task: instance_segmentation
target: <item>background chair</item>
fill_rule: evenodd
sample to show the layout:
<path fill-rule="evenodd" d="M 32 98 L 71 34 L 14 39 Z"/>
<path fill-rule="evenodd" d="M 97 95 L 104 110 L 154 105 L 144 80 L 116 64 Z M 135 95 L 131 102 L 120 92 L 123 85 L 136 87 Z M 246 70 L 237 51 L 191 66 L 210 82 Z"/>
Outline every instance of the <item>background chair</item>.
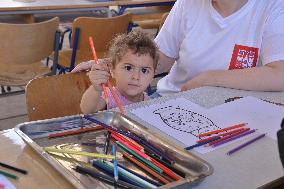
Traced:
<path fill-rule="evenodd" d="M 89 79 L 83 71 L 82 73 L 73 73 L 57 75 L 48 77 L 38 78 L 31 80 L 28 84 L 26 88 L 26 103 L 27 107 L 28 117 L 30 121 L 52 118 L 65 116 L 79 114 L 81 113 L 80 106 L 81 97 L 85 91 L 90 85 Z"/>
<path fill-rule="evenodd" d="M 44 22 L 29 24 L 16 24 L 0 23 L 0 83 L 1 87 L 6 86 L 25 86 L 28 82 L 30 80 L 36 77 L 44 75 L 49 73 L 51 74 L 55 74 L 55 69 L 52 73 L 49 68 L 45 66 L 40 61 L 47 57 L 55 50 L 54 57 L 54 64 L 57 64 L 57 60 L 59 43 L 59 38 L 60 34 L 56 32 L 58 28 L 59 24 L 59 20 L 57 17 Z"/>
<path fill-rule="evenodd" d="M 93 59 L 92 53 L 89 44 L 89 36 L 93 37 L 94 44 L 96 49 L 98 58 L 103 58 L 107 51 L 109 42 L 118 34 L 122 33 L 126 33 L 129 29 L 131 21 L 131 14 L 125 14 L 123 15 L 114 17 L 106 18 L 84 17 L 80 17 L 74 20 L 72 27 L 72 40 L 71 42 L 73 49 L 65 50 L 59 52 L 59 58 L 58 67 L 61 73 L 65 73 L 66 71 L 70 71 L 79 63 L 89 60 Z"/>

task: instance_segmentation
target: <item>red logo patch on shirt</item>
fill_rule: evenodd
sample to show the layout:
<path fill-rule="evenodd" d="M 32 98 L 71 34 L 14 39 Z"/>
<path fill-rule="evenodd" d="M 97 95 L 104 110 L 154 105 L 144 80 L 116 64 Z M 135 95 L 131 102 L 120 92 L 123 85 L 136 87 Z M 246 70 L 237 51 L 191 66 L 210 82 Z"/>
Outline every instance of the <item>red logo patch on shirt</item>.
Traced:
<path fill-rule="evenodd" d="M 229 69 L 239 69 L 255 67 L 257 62 L 258 56 L 258 48 L 245 46 L 239 45 L 236 44 L 234 48 L 230 64 Z"/>

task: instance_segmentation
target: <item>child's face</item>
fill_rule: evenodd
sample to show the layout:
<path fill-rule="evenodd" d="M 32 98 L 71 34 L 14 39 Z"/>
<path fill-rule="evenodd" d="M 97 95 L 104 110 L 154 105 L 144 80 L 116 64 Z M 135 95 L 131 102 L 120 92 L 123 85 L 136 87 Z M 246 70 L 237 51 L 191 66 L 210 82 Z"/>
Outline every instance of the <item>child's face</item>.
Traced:
<path fill-rule="evenodd" d="M 152 80 L 154 76 L 154 61 L 150 56 L 149 54 L 142 55 L 138 56 L 137 54 L 134 54 L 129 50 L 116 65 L 115 68 L 111 69 L 112 76 L 116 81 L 116 86 L 121 93 L 127 98 L 131 100 L 132 99 L 137 99 L 146 89 Z"/>

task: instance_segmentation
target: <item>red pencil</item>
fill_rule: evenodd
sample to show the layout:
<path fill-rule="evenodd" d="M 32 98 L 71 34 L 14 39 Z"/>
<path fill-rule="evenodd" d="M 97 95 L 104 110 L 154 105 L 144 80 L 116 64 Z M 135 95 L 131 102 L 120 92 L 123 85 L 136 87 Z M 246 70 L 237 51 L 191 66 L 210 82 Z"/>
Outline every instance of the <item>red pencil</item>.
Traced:
<path fill-rule="evenodd" d="M 113 138 L 124 144 L 123 142 L 127 143 L 127 144 L 132 146 L 134 148 L 142 152 L 143 152 L 143 148 L 142 147 L 135 144 L 128 140 L 124 137 L 120 136 L 119 135 L 114 133 L 113 131 L 111 134 L 111 135 Z"/>
<path fill-rule="evenodd" d="M 219 133 L 230 130 L 237 128 L 243 127 L 247 125 L 247 123 L 242 123 L 240 124 L 234 125 L 232 126 L 217 130 L 211 131 L 204 133 L 199 134 L 198 136 L 201 137 L 210 136 L 210 135 Z"/>
<path fill-rule="evenodd" d="M 201 143 L 212 139 L 218 137 L 224 137 L 235 133 L 243 130 L 247 128 L 242 128 L 240 129 L 236 129 L 232 131 L 224 133 L 219 134 L 212 136 L 202 139 L 198 140 L 197 143 Z"/>
<path fill-rule="evenodd" d="M 90 47 L 92 51 L 94 61 L 97 63 L 98 60 L 95 49 L 92 37 L 89 37 L 89 41 Z M 106 89 L 106 87 L 104 83 L 101 84 L 103 91 L 105 100 L 109 99 L 108 98 L 108 95 Z"/>
<path fill-rule="evenodd" d="M 61 132 L 50 134 L 49 133 L 48 138 L 52 138 L 63 137 L 73 135 L 75 135 L 88 132 L 96 131 L 104 129 L 104 127 L 100 126 L 96 126 L 94 127 L 87 127 L 83 128 L 85 127 L 75 130 L 73 130 Z"/>
<path fill-rule="evenodd" d="M 112 85 L 108 80 L 107 83 L 112 95 L 117 106 L 118 107 L 121 114 L 124 114 L 124 112 L 117 96 L 114 90 L 113 91 L 113 87 Z M 97 57 L 93 41 L 92 37 L 89 37 L 89 41 L 90 45 L 93 55 L 95 62 L 97 63 L 98 58 Z M 102 88 L 104 93 L 104 97 L 107 101 L 108 97 L 106 89 L 105 84 L 102 83 Z"/>

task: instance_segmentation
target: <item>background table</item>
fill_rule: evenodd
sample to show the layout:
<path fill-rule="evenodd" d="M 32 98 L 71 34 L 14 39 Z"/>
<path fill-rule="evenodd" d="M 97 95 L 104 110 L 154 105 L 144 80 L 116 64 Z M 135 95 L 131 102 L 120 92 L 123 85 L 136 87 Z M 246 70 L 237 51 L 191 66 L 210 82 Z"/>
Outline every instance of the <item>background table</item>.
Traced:
<path fill-rule="evenodd" d="M 0 15 L 19 15 L 23 16 L 25 20 L 29 23 L 34 22 L 34 14 L 56 13 L 63 12 L 89 11 L 101 9 L 104 9 L 109 10 L 110 5 L 111 6 L 116 6 L 117 2 L 109 0 L 100 0 L 96 1 L 82 0 L 37 0 L 33 2 L 22 2 L 10 0 L 1 0 L 0 3 Z"/>
<path fill-rule="evenodd" d="M 266 137 L 261 140 L 252 148 L 243 149 L 232 157 L 225 156 L 225 152 L 233 147 L 230 145 L 205 154 L 200 154 L 193 151 L 192 152 L 208 162 L 213 166 L 214 170 L 213 174 L 207 177 L 201 183 L 193 183 L 190 188 L 205 189 L 241 189 L 252 189 L 260 187 L 270 182 L 283 176 L 283 169 L 279 157 L 277 144 L 275 140 Z M 69 183 L 35 152 L 17 135 L 13 129 L 0 132 L 0 159 L 2 162 L 9 163 L 15 166 L 23 168 L 29 171 L 29 175 L 22 175 L 18 181 L 12 181 L 18 189 L 28 189 L 39 188 L 43 189 L 58 188 L 62 189 L 73 188 L 73 186 Z M 150 125 L 131 114 L 131 110 L 145 105 L 149 105 L 154 102 L 157 102 L 178 97 L 183 97 L 188 99 L 207 108 L 224 103 L 224 100 L 236 96 L 253 96 L 272 101 L 284 103 L 284 93 L 257 92 L 245 91 L 213 87 L 204 87 L 197 89 L 172 95 L 130 105 L 126 107 L 126 115 L 140 122 L 146 126 L 151 127 Z M 156 129 L 156 131 L 165 136 L 170 137 Z M 172 141 L 182 145 L 181 143 L 172 139 Z M 189 186 L 179 187 L 180 188 L 189 188 Z"/>
<path fill-rule="evenodd" d="M 111 6 L 119 6 L 119 14 L 122 14 L 126 8 L 141 7 L 152 6 L 156 6 L 173 5 L 176 0 L 36 0 L 33 2 L 23 2 L 12 0 L 0 0 L 0 15 L 20 15 L 29 23 L 34 22 L 34 14 L 54 13 L 65 12 L 90 11 L 103 9 L 105 10 L 111 10 L 108 8 Z M 109 17 L 111 13 L 110 11 L 109 12 Z"/>

